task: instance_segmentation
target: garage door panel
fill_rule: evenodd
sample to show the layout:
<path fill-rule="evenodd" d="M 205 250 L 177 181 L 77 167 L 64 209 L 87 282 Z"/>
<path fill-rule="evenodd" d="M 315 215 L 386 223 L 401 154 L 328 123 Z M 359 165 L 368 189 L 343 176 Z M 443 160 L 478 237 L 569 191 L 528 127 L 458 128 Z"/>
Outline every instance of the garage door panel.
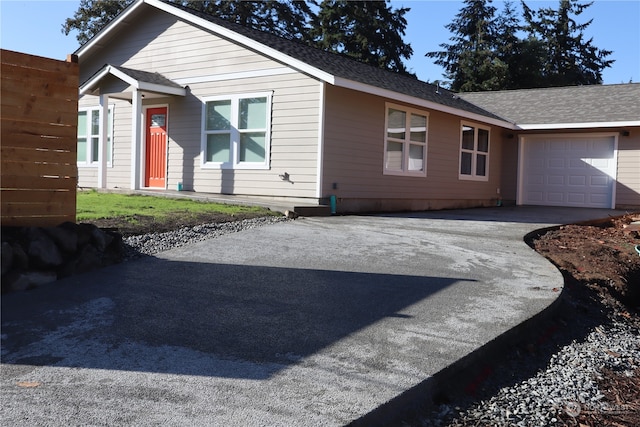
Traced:
<path fill-rule="evenodd" d="M 523 147 L 522 182 L 520 204 L 530 204 L 557 206 L 610 207 L 615 181 L 615 137 L 605 137 L 554 136 L 525 138 Z"/>
<path fill-rule="evenodd" d="M 547 167 L 551 169 L 564 169 L 565 167 L 565 159 L 563 158 L 550 158 L 547 163 Z"/>
<path fill-rule="evenodd" d="M 564 193 L 548 191 L 547 194 L 546 200 L 552 204 L 556 204 L 564 202 Z"/>
<path fill-rule="evenodd" d="M 574 152 L 580 152 L 580 151 L 584 152 L 588 151 L 590 143 L 590 141 L 582 140 L 574 140 L 570 142 L 570 150 Z"/>
<path fill-rule="evenodd" d="M 564 185 L 564 176 L 556 175 L 550 175 L 548 178 L 547 183 L 550 185 Z"/>
<path fill-rule="evenodd" d="M 602 205 L 606 204 L 607 205 L 610 203 L 610 199 L 608 194 L 591 194 L 590 196 L 589 203 L 595 205 Z"/>
<path fill-rule="evenodd" d="M 571 176 L 570 175 L 568 184 L 571 186 L 585 186 L 587 182 L 587 178 L 583 175 L 579 175 L 577 176 Z"/>
<path fill-rule="evenodd" d="M 588 165 L 588 163 L 581 159 L 571 158 L 569 159 L 568 160 L 568 166 L 573 169 L 586 169 Z"/>
<path fill-rule="evenodd" d="M 597 176 L 590 176 L 590 186 L 595 187 L 601 187 L 607 189 L 610 185 L 610 178 L 607 176 L 599 175 Z"/>
<path fill-rule="evenodd" d="M 544 192 L 538 191 L 529 191 L 527 195 L 528 200 L 530 200 L 532 204 L 536 201 L 536 204 L 540 204 L 544 202 L 543 193 Z"/>
<path fill-rule="evenodd" d="M 585 202 L 585 194 L 583 193 L 568 193 L 567 196 L 567 202 L 571 204 L 584 204 Z"/>

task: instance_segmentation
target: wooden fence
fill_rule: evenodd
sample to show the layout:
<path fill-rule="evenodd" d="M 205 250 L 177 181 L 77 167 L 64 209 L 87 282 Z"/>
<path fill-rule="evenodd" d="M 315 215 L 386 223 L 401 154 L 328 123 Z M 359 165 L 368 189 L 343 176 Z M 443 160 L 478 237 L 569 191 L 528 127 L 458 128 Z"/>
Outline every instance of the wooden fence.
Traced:
<path fill-rule="evenodd" d="M 54 226 L 66 221 L 76 222 L 77 155 L 77 120 L 79 67 L 76 58 L 71 57 L 65 62 L 0 49 L 1 68 L 0 73 L 0 188 L 1 222 L 2 226 Z"/>

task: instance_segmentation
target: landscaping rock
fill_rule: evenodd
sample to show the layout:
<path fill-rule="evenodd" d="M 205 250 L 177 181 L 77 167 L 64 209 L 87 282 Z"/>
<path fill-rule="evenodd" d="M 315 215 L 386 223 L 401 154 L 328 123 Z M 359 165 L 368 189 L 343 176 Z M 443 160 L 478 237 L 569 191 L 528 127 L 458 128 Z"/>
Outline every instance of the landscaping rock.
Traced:
<path fill-rule="evenodd" d="M 75 253 L 78 247 L 78 239 L 77 226 L 72 223 L 66 222 L 57 227 L 52 227 L 44 229 L 47 234 L 51 237 L 61 251 L 68 253 Z"/>
<path fill-rule="evenodd" d="M 62 264 L 63 260 L 61 253 L 54 241 L 40 228 L 31 228 L 29 235 L 29 240 L 28 253 L 30 262 L 33 262 L 36 266 L 45 267 L 58 266 Z"/>
<path fill-rule="evenodd" d="M 29 264 L 29 260 L 28 256 L 21 245 L 17 242 L 13 242 L 11 245 L 13 257 L 11 269 L 14 270 L 22 271 L 27 269 Z"/>
<path fill-rule="evenodd" d="M 10 269 L 13 262 L 13 250 L 11 246 L 8 242 L 2 242 L 1 251 L 1 271 L 2 275 L 6 274 Z"/>
<path fill-rule="evenodd" d="M 56 281 L 57 279 L 57 273 L 54 271 L 35 271 L 33 272 L 29 272 L 22 275 L 28 282 L 28 288 L 38 287 L 39 286 Z"/>
<path fill-rule="evenodd" d="M 109 230 L 102 230 L 91 224 L 76 224 L 68 222 L 55 227 L 44 228 L 38 227 L 2 227 L 2 292 L 21 291 L 42 285 L 77 273 L 85 272 L 122 261 L 123 255 L 122 237 L 117 233 Z"/>
<path fill-rule="evenodd" d="M 10 291 L 23 291 L 29 288 L 29 281 L 27 277 L 23 274 L 15 272 L 10 272 L 2 276 L 2 288 L 3 292 Z"/>

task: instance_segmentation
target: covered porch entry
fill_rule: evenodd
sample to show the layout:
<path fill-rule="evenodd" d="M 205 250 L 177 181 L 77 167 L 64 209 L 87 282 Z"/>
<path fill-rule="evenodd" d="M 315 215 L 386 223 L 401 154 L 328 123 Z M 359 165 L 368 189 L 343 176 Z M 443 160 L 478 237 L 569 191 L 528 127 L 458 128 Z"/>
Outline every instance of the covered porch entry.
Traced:
<path fill-rule="evenodd" d="M 186 88 L 159 74 L 107 64 L 80 87 L 80 95 L 94 95 L 100 98 L 100 115 L 98 146 L 98 171 L 97 188 L 107 188 L 107 165 L 108 111 L 110 98 L 128 101 L 131 105 L 131 140 L 130 189 L 135 190 L 143 188 L 166 189 L 169 110 L 168 105 L 148 103 L 143 106 L 143 100 L 147 101 L 172 96 L 184 96 L 188 93 Z"/>

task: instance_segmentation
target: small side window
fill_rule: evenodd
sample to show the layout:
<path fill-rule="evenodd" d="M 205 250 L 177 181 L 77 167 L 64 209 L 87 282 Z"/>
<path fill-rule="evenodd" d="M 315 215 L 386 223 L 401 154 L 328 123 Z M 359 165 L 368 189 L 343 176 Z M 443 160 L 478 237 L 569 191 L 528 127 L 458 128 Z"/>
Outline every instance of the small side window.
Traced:
<path fill-rule="evenodd" d="M 459 179 L 468 180 L 488 180 L 490 133 L 489 129 L 478 125 L 466 123 L 462 123 L 461 130 L 460 156 Z"/>

